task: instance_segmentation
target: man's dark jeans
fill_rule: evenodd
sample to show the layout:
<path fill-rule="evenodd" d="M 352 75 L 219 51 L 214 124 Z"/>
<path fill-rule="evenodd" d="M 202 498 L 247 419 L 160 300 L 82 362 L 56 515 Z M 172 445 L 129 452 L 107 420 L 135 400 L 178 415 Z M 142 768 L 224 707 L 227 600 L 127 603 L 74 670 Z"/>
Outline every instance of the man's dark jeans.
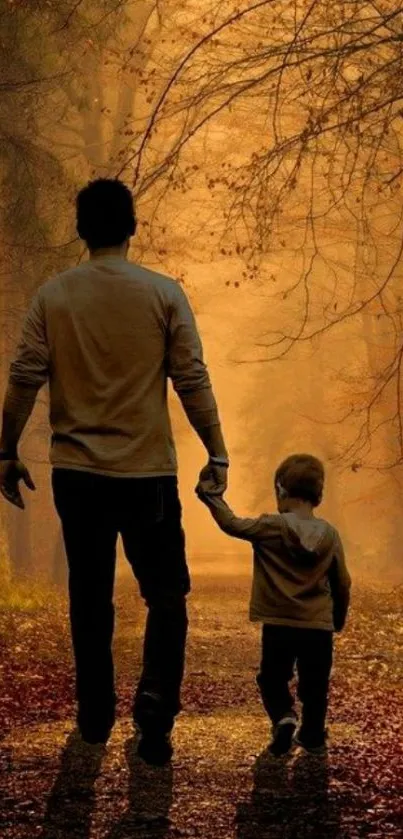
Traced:
<path fill-rule="evenodd" d="M 293 677 L 294 666 L 296 662 L 298 678 L 298 697 L 302 704 L 302 723 L 300 731 L 301 738 L 314 743 L 323 741 L 327 708 L 327 700 L 332 661 L 333 635 L 331 631 L 287 626 L 264 624 L 262 636 L 262 659 L 257 681 L 265 708 L 273 724 L 277 724 L 282 717 L 294 712 L 294 701 L 288 685 Z"/>
<path fill-rule="evenodd" d="M 144 643 L 143 668 L 135 699 L 147 690 L 161 697 L 163 724 L 168 731 L 173 724 L 174 716 L 181 710 L 180 689 L 183 676 L 187 627 L 186 596 L 190 590 L 190 579 L 186 561 L 184 532 L 181 526 L 181 508 L 176 477 L 115 478 L 72 469 L 53 468 L 52 483 L 55 505 L 62 524 L 69 569 L 70 618 L 76 666 L 76 696 L 78 703 L 78 723 L 81 728 L 113 725 L 115 710 L 114 672 L 111 648 L 114 625 L 113 593 L 115 570 L 117 536 L 121 534 L 126 556 L 132 568 L 148 610 Z M 134 719 L 136 715 L 136 699 L 133 705 Z"/>

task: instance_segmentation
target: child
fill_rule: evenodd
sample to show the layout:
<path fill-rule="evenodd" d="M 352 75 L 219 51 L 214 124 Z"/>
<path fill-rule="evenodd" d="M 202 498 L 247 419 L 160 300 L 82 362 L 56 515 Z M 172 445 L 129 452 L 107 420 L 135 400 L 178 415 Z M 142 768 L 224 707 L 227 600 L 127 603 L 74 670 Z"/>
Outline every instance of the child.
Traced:
<path fill-rule="evenodd" d="M 325 723 L 329 682 L 332 663 L 333 631 L 340 632 L 344 627 L 349 604 L 351 580 L 345 564 L 343 547 L 337 530 L 325 520 L 315 517 L 312 510 L 321 503 L 324 483 L 324 467 L 317 458 L 306 454 L 288 456 L 275 472 L 275 488 L 279 514 L 264 514 L 257 518 L 237 518 L 220 495 L 215 493 L 214 484 L 203 480 L 196 488 L 197 495 L 209 508 L 220 528 L 228 534 L 252 542 L 254 551 L 254 566 L 250 613 L 250 620 L 263 623 L 261 665 L 257 680 L 264 706 L 272 722 L 273 734 L 270 751 L 277 756 L 287 753 L 294 741 L 308 751 L 323 753 L 326 747 Z M 289 685 L 296 662 L 298 678 L 298 696 L 302 704 L 302 722 L 296 737 L 297 718 Z"/>

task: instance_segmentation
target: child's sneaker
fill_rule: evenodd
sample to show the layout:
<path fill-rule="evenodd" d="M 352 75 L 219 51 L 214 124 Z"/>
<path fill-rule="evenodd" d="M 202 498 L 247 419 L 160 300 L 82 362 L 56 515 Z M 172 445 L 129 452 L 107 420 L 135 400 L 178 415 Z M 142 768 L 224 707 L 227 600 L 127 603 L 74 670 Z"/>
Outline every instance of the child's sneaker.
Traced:
<path fill-rule="evenodd" d="M 294 739 L 294 743 L 298 746 L 302 747 L 305 751 L 319 756 L 327 753 L 327 745 L 326 741 L 328 736 L 327 730 L 324 731 L 323 734 L 318 737 L 313 738 L 304 736 L 299 730 Z"/>
<path fill-rule="evenodd" d="M 293 739 L 297 723 L 295 716 L 291 715 L 287 715 L 280 720 L 274 727 L 273 732 L 273 738 L 269 748 L 270 753 L 277 757 L 286 754 L 290 749 L 293 743 Z"/>

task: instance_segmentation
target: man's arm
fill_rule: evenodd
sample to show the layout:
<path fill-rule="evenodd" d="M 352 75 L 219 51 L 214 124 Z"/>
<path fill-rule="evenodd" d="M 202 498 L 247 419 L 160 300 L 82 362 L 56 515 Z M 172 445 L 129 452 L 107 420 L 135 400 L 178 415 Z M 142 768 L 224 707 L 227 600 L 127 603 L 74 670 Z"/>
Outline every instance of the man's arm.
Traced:
<path fill-rule="evenodd" d="M 221 429 L 216 402 L 213 393 L 208 371 L 203 359 L 203 351 L 194 316 L 186 296 L 178 284 L 173 290 L 168 328 L 166 362 L 167 375 L 171 378 L 174 388 L 180 399 L 189 421 L 201 440 L 211 457 L 227 457 L 227 452 Z"/>
<path fill-rule="evenodd" d="M 334 556 L 328 574 L 330 587 L 333 600 L 333 612 L 335 631 L 340 632 L 344 627 L 348 611 L 350 600 L 351 578 L 346 565 L 343 546 L 339 535 L 337 532 L 334 548 Z"/>
<path fill-rule="evenodd" d="M 198 496 L 208 507 L 213 517 L 221 529 L 226 533 L 237 538 L 253 542 L 265 538 L 274 533 L 276 528 L 273 520 L 273 524 L 268 515 L 264 514 L 256 518 L 241 518 L 236 516 L 225 501 L 221 495 L 215 495 L 201 492 L 196 490 Z"/>
<path fill-rule="evenodd" d="M 3 406 L 1 440 L 0 441 L 0 451 L 5 454 L 9 454 L 9 459 L 18 460 L 18 444 L 23 431 L 33 410 L 38 390 L 36 386 L 23 385 L 19 385 L 9 380 Z"/>
<path fill-rule="evenodd" d="M 1 451 L 10 454 L 10 459 L 18 459 L 17 449 L 20 438 L 33 409 L 38 391 L 47 380 L 49 373 L 49 354 L 46 336 L 45 321 L 42 303 L 38 293 L 32 302 L 24 323 L 15 358 L 10 367 L 9 380 L 4 402 L 0 445 Z"/>

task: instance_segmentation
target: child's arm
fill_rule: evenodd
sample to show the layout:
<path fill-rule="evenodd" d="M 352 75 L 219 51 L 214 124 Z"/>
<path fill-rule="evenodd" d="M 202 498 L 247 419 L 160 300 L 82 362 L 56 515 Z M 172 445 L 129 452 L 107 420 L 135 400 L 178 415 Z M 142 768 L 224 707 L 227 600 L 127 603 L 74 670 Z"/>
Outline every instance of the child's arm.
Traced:
<path fill-rule="evenodd" d="M 333 560 L 329 570 L 329 580 L 334 606 L 333 611 L 335 631 L 339 632 L 344 628 L 350 601 L 351 578 L 346 566 L 343 546 L 338 532 L 335 543 Z"/>
<path fill-rule="evenodd" d="M 226 533 L 237 538 L 253 541 L 263 538 L 274 528 L 270 528 L 269 519 L 268 515 L 262 515 L 257 518 L 241 518 L 236 516 L 225 501 L 221 495 L 215 495 L 196 490 L 199 499 L 208 506 L 213 517 L 221 529 Z"/>

